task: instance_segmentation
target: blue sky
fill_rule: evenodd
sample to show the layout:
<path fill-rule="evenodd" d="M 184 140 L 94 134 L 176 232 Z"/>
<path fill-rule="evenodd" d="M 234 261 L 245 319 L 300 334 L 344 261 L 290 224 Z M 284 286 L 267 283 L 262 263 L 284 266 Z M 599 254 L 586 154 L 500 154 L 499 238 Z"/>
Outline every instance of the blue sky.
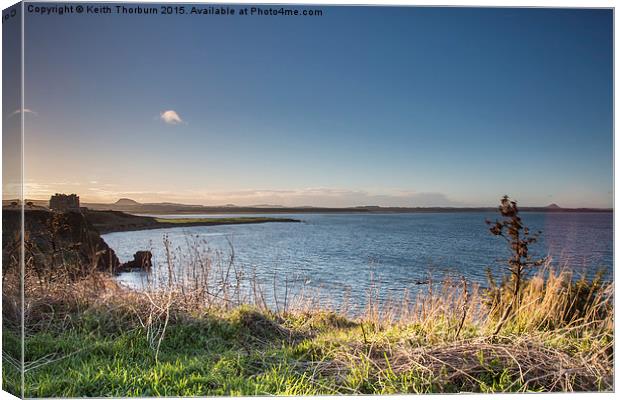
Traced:
<path fill-rule="evenodd" d="M 546 205 L 611 207 L 613 198 L 612 63 L 612 14 L 610 10 L 440 8 L 324 7 L 323 17 L 58 15 L 54 16 L 26 15 L 26 109 L 26 177 L 28 197 L 43 198 L 55 191 L 78 192 L 87 201 L 113 201 L 122 196 L 142 201 L 176 201 L 200 204 L 266 204 L 342 206 L 371 204 L 407 206 L 456 205 L 493 205 L 506 193 L 525 205 Z"/>

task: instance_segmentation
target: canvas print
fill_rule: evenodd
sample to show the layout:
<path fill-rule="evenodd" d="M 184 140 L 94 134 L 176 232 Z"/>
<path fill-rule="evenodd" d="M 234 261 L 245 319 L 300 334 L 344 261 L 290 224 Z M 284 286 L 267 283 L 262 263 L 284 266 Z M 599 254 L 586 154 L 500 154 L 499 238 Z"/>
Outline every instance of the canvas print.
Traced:
<path fill-rule="evenodd" d="M 503 392 L 614 392 L 613 186 L 613 9 L 565 8 L 358 6 L 279 4 L 21 2 L 3 10 L 2 389 L 18 397 L 114 397 L 496 393 Z"/>

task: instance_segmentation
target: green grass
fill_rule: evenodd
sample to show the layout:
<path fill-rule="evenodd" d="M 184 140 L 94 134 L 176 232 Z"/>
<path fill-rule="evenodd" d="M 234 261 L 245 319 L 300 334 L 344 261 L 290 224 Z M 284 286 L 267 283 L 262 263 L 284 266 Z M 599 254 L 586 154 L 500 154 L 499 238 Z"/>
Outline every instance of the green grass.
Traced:
<path fill-rule="evenodd" d="M 428 328 L 418 324 L 390 325 L 380 327 L 353 321 L 329 312 L 291 315 L 283 318 L 245 306 L 230 311 L 193 317 L 184 317 L 174 321 L 167 327 L 157 358 L 146 329 L 140 326 L 121 328 L 107 322 L 112 317 L 108 314 L 89 313 L 73 321 L 70 328 L 55 327 L 30 334 L 25 341 L 26 354 L 25 395 L 29 397 L 79 397 L 259 395 L 380 394 L 405 393 L 440 393 L 466 391 L 489 392 L 530 390 L 535 391 L 545 389 L 544 385 L 526 384 L 506 358 L 484 355 L 483 346 L 476 350 L 472 365 L 465 367 L 475 375 L 472 379 L 456 374 L 449 368 L 426 369 L 424 365 L 411 365 L 405 368 L 398 352 L 404 349 L 442 345 L 450 342 L 450 334 L 441 323 Z M 557 351 L 577 346 L 579 338 L 564 337 L 567 342 L 551 344 L 550 348 Z M 465 341 L 483 334 L 476 326 L 468 326 Z"/>
<path fill-rule="evenodd" d="M 231 224 L 250 223 L 273 222 L 292 222 L 293 220 L 286 218 L 258 217 L 228 217 L 226 218 L 162 218 L 155 218 L 156 221 L 161 223 L 178 224 Z"/>
<path fill-rule="evenodd" d="M 26 344 L 26 361 L 45 360 L 51 353 L 56 360 L 26 372 L 26 396 L 36 397 L 129 396 L 163 396 L 279 394 L 300 394 L 327 393 L 332 391 L 319 391 L 295 365 L 300 358 L 295 345 L 287 345 L 275 337 L 254 337 L 250 329 L 239 322 L 241 315 L 253 315 L 244 310 L 240 310 L 224 319 L 207 317 L 195 321 L 171 324 L 168 328 L 157 361 L 147 339 L 146 329 L 140 328 L 116 334 L 108 332 L 91 332 L 92 326 L 77 326 L 71 330 L 52 333 L 40 332 L 28 338 Z"/>
<path fill-rule="evenodd" d="M 398 380 L 414 382 L 416 378 L 390 377 L 389 382 L 366 384 L 367 374 L 362 369 L 350 371 L 341 389 L 328 377 L 313 377 L 311 369 L 299 367 L 299 363 L 311 361 L 313 355 L 321 355 L 322 341 L 303 341 L 298 344 L 288 344 L 275 340 L 266 344 L 252 344 L 250 332 L 228 321 L 207 320 L 188 324 L 170 326 L 157 363 L 147 341 L 146 332 L 140 329 L 115 336 L 95 335 L 79 330 L 52 334 L 40 333 L 27 340 L 27 359 L 34 360 L 53 354 L 59 360 L 26 373 L 26 395 L 31 397 L 136 396 L 256 395 L 263 394 L 298 395 L 362 392 L 383 392 L 382 385 L 388 393 L 400 390 Z M 421 384 L 419 391 L 429 390 Z"/>
<path fill-rule="evenodd" d="M 21 376 L 20 369 L 21 349 L 20 330 L 13 327 L 6 326 L 12 324 L 3 324 L 2 343 L 3 350 L 2 359 L 2 389 L 18 397 L 21 397 Z"/>

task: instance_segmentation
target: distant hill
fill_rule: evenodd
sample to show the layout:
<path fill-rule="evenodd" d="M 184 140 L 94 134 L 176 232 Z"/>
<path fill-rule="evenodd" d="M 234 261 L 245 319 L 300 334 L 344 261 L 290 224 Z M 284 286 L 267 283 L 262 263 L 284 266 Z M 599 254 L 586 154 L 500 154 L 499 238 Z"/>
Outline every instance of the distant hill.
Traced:
<path fill-rule="evenodd" d="M 292 207 L 285 207 L 277 205 L 263 205 L 243 206 L 225 205 L 213 206 L 191 205 L 168 203 L 124 203 L 117 203 L 111 204 L 92 204 L 86 203 L 82 205 L 93 210 L 110 210 L 141 214 L 169 214 L 200 213 L 207 214 L 230 213 L 242 214 L 247 213 L 261 213 L 265 214 L 284 213 L 430 213 L 463 212 L 484 212 L 493 213 L 497 212 L 497 207 L 393 207 L 365 206 L 334 208 L 306 206 Z M 610 212 L 612 209 L 570 208 L 562 208 L 554 204 L 546 207 L 519 207 L 522 212 L 546 212 L 550 213 L 579 212 Z"/>
<path fill-rule="evenodd" d="M 212 206 L 180 204 L 167 202 L 157 203 L 141 203 L 128 198 L 122 198 L 114 203 L 90 203 L 82 202 L 81 206 L 94 210 L 102 210 L 120 211 L 135 214 L 210 214 L 233 213 L 237 214 L 252 213 L 268 214 L 285 213 L 439 213 L 474 212 L 497 213 L 497 207 L 384 207 L 373 205 L 335 208 L 307 206 L 290 207 L 278 205 L 262 204 L 247 206 L 236 206 L 231 204 Z M 544 207 L 520 207 L 520 211 L 529 212 L 557 213 L 584 212 L 612 212 L 614 209 L 580 208 L 563 208 L 554 203 Z M 34 207 L 46 207 L 48 202 L 41 200 L 31 200 Z M 11 209 L 11 200 L 3 200 L 3 206 Z"/>
<path fill-rule="evenodd" d="M 50 201 L 44 200 L 26 199 L 25 203 L 27 204 L 32 203 L 32 204 L 33 205 L 28 207 L 33 208 L 47 209 Z M 5 207 L 11 207 L 12 203 L 18 203 L 18 199 L 10 199 L 8 200 L 3 200 L 2 202 L 2 206 Z"/>
<path fill-rule="evenodd" d="M 137 202 L 137 201 L 127 198 L 122 198 L 117 201 L 114 204 L 118 206 L 138 206 L 142 204 Z"/>

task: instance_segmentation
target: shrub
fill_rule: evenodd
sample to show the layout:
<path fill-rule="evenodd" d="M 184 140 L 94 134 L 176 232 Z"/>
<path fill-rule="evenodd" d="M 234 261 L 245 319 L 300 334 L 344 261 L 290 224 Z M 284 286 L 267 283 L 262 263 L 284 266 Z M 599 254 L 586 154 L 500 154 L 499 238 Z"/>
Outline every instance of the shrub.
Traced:
<path fill-rule="evenodd" d="M 503 219 L 494 222 L 486 221 L 490 228 L 490 232 L 494 235 L 504 238 L 507 242 L 511 251 L 511 257 L 507 260 L 508 268 L 512 277 L 512 299 L 505 308 L 502 316 L 494 332 L 494 336 L 498 333 L 514 309 L 518 308 L 522 282 L 525 270 L 528 268 L 542 265 L 547 258 L 533 259 L 529 252 L 529 245 L 535 243 L 542 232 L 531 233 L 528 227 L 524 226 L 520 217 L 516 201 L 512 201 L 506 194 L 501 200 L 499 211 Z"/>

